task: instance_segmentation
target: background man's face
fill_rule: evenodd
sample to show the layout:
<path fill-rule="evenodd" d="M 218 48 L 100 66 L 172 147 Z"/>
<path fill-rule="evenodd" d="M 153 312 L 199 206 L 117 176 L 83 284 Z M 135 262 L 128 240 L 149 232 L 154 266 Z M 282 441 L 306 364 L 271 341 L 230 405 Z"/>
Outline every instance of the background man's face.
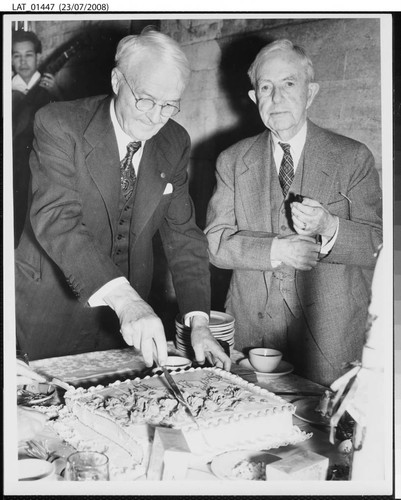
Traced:
<path fill-rule="evenodd" d="M 305 122 L 308 109 L 317 93 L 318 85 L 314 83 L 308 83 L 306 69 L 297 55 L 291 51 L 277 50 L 266 55 L 258 69 L 256 77 L 256 90 L 249 93 L 251 98 L 258 106 L 260 115 L 265 126 L 282 140 L 289 140 L 296 135 Z"/>
<path fill-rule="evenodd" d="M 12 63 L 15 71 L 27 84 L 33 75 L 37 71 L 38 61 L 38 56 L 35 52 L 34 46 L 33 42 L 25 41 L 23 42 L 18 42 L 13 45 L 12 54 Z"/>
<path fill-rule="evenodd" d="M 152 61 L 152 57 L 144 58 L 130 67 L 126 72 L 125 77 L 135 94 L 136 98 L 151 98 L 158 104 L 164 104 L 169 103 L 178 105 L 183 91 L 183 87 L 179 72 L 172 66 L 164 62 Z M 114 69 L 112 75 L 112 82 L 113 90 L 116 95 L 115 104 L 116 115 L 122 129 L 134 140 L 147 140 L 154 136 L 166 123 L 169 119 L 161 115 L 161 107 L 157 105 L 151 110 L 143 112 L 137 109 L 135 105 L 135 98 L 121 73 L 118 69 Z"/>

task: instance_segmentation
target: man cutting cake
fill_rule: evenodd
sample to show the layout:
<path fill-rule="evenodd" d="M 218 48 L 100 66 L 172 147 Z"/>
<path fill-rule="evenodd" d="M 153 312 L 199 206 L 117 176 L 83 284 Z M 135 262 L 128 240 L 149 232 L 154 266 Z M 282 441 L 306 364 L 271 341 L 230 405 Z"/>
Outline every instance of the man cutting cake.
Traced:
<path fill-rule="evenodd" d="M 36 115 L 34 149 L 31 156 L 32 186 L 30 213 L 16 253 L 16 316 L 18 345 L 34 359 L 115 348 L 130 345 L 141 350 L 146 364 L 152 366 L 154 350 L 161 365 L 168 355 L 163 324 L 147 302 L 152 280 L 153 266 L 152 238 L 159 231 L 173 280 L 178 304 L 185 323 L 191 327 L 191 340 L 197 361 L 202 364 L 206 359 L 228 370 L 231 362 L 209 331 L 210 284 L 206 238 L 195 223 L 193 204 L 189 196 L 187 168 L 191 142 L 186 131 L 170 118 L 180 111 L 180 100 L 190 75 L 188 62 L 181 48 L 169 36 L 147 29 L 140 35 L 126 37 L 119 43 L 111 76 L 113 96 L 100 96 L 46 106 Z"/>

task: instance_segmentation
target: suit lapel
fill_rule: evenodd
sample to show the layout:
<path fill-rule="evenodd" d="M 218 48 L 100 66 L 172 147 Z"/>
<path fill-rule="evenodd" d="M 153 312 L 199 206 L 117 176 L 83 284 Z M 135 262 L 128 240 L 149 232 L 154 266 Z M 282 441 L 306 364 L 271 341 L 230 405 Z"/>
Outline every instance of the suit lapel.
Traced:
<path fill-rule="evenodd" d="M 132 219 L 131 226 L 132 231 L 138 236 L 141 232 L 154 212 L 162 197 L 165 188 L 171 177 L 172 166 L 168 160 L 168 154 L 166 154 L 171 146 L 163 134 L 162 129 L 158 134 L 146 142 L 139 169 Z"/>
<path fill-rule="evenodd" d="M 320 128 L 308 120 L 308 128 L 304 156 L 304 171 L 302 185 L 302 194 L 318 201 L 322 204 L 326 205 L 333 190 L 333 184 L 337 178 L 338 163 L 337 159 L 329 152 L 331 148 L 327 137 Z"/>
<path fill-rule="evenodd" d="M 118 195 L 120 188 L 119 155 L 117 143 L 110 116 L 110 98 L 103 101 L 94 115 L 84 134 L 86 154 L 86 161 L 89 172 L 99 191 L 104 201 L 109 217 L 111 227 L 115 226 L 115 220 L 117 216 L 119 199 Z"/>
<path fill-rule="evenodd" d="M 238 181 L 238 189 L 249 227 L 257 231 L 271 231 L 270 204 L 270 192 L 268 188 L 261 191 L 262 186 L 268 187 L 270 184 L 271 152 L 270 133 L 266 131 L 260 134 L 249 150 L 244 154 L 242 168 L 239 172 Z"/>

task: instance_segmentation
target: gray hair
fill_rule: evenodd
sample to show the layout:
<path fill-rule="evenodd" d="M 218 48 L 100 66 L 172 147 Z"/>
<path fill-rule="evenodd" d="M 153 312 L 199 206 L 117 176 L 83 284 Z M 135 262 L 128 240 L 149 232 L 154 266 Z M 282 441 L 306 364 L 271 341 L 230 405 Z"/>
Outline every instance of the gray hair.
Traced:
<path fill-rule="evenodd" d="M 187 57 L 178 43 L 170 37 L 146 26 L 140 35 L 130 35 L 123 38 L 118 44 L 115 56 L 115 65 L 123 74 L 127 68 L 135 59 L 139 60 L 144 54 L 152 53 L 157 55 L 162 61 L 171 63 L 179 72 L 184 86 L 188 83 L 191 71 Z"/>
<path fill-rule="evenodd" d="M 262 48 L 251 65 L 248 71 L 248 75 L 250 79 L 253 88 L 256 88 L 256 79 L 258 70 L 263 61 L 263 59 L 267 54 L 277 50 L 293 51 L 298 56 L 305 68 L 308 82 L 312 82 L 314 79 L 314 71 L 312 61 L 307 55 L 305 51 L 301 46 L 295 45 L 288 39 L 280 39 L 270 43 Z"/>

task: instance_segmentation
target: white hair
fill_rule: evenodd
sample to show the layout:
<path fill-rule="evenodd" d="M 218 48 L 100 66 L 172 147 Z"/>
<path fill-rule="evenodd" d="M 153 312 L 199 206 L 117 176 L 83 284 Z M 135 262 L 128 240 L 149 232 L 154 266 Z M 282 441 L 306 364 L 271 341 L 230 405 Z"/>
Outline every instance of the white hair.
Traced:
<path fill-rule="evenodd" d="M 132 35 L 124 37 L 118 44 L 115 57 L 115 63 L 117 68 L 123 73 L 135 62 L 135 59 L 139 60 L 144 54 L 148 54 L 156 55 L 161 61 L 170 63 L 179 71 L 184 87 L 188 82 L 191 72 L 187 57 L 178 43 L 170 37 L 153 29 L 146 28 L 138 35 Z"/>
<path fill-rule="evenodd" d="M 253 88 L 256 88 L 257 81 L 256 81 L 258 70 L 263 61 L 264 57 L 269 53 L 279 50 L 292 51 L 297 55 L 304 66 L 308 81 L 311 82 L 314 80 L 314 71 L 312 62 L 302 47 L 295 45 L 288 39 L 280 39 L 270 43 L 262 48 L 251 65 L 248 71 L 248 75 L 250 79 Z"/>

